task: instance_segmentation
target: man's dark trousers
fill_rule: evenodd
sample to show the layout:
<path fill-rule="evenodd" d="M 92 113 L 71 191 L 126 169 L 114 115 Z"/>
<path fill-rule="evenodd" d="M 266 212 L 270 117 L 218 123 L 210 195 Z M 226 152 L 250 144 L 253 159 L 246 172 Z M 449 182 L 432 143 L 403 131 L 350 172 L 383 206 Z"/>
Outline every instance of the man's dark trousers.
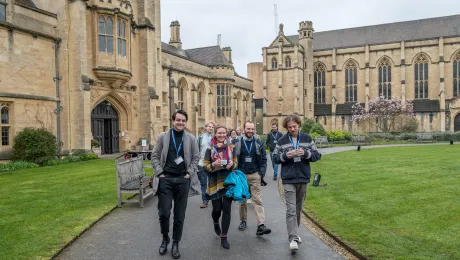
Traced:
<path fill-rule="evenodd" d="M 180 241 L 182 236 L 183 226 L 187 205 L 190 186 L 190 179 L 182 177 L 160 177 L 158 192 L 158 206 L 161 231 L 162 235 L 167 235 L 169 232 L 170 215 L 173 201 L 174 201 L 174 210 L 173 233 L 173 241 Z"/>

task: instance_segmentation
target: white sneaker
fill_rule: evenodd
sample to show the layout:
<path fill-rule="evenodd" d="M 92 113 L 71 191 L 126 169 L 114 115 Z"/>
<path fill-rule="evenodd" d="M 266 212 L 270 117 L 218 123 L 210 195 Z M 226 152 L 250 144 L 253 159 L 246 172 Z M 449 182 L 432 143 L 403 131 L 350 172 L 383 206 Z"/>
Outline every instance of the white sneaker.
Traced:
<path fill-rule="evenodd" d="M 293 240 L 297 241 L 298 244 L 301 244 L 302 242 L 302 238 L 301 240 L 300 236 L 298 236 L 296 237 L 298 238 Z"/>
<path fill-rule="evenodd" d="M 293 251 L 297 251 L 299 249 L 298 244 L 296 240 L 293 240 L 291 241 L 289 247 L 290 245 L 290 250 Z"/>

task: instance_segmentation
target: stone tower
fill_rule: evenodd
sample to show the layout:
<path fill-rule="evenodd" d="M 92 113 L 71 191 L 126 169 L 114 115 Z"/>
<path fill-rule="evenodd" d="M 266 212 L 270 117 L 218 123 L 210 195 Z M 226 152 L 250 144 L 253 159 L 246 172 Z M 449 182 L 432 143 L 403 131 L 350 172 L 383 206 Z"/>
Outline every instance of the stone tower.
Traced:
<path fill-rule="evenodd" d="M 303 65 L 298 64 L 303 68 L 303 86 L 300 86 L 302 90 L 303 94 L 303 101 L 304 113 L 303 113 L 306 118 L 314 118 L 314 101 L 313 68 L 313 27 L 311 21 L 303 21 L 299 23 L 299 44 L 301 47 L 301 51 L 303 51 Z"/>
<path fill-rule="evenodd" d="M 180 24 L 178 20 L 171 22 L 170 28 L 171 30 L 171 36 L 169 44 L 180 50 L 182 49 L 182 45 L 180 35 Z"/>

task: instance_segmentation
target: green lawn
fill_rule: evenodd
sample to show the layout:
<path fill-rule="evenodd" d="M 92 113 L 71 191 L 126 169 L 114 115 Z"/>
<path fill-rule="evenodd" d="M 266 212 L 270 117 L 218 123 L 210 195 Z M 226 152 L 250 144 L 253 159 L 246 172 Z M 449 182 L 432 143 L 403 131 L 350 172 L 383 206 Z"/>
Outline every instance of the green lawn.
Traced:
<path fill-rule="evenodd" d="M 116 181 L 115 164 L 114 160 L 94 160 L 77 163 L 0 173 L 0 210 L 1 214 L 0 223 L 0 259 L 26 259 L 49 258 L 91 224 L 113 208 L 116 204 Z M 146 169 L 147 175 L 152 172 Z"/>
<path fill-rule="evenodd" d="M 323 156 L 322 160 L 312 165 L 312 175 L 318 171 L 322 176 L 321 183 L 329 183 L 326 187 L 320 188 L 309 186 L 305 208 L 310 215 L 335 235 L 362 254 L 373 259 L 460 259 L 460 170 L 460 145 L 401 147 L 370 149 L 337 153 Z"/>

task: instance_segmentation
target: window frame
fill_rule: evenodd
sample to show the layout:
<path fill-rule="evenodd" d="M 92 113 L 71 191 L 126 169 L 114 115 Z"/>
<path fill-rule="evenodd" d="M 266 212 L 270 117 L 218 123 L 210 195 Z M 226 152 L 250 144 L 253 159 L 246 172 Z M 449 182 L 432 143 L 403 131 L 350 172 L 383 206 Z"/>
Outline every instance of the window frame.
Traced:
<path fill-rule="evenodd" d="M 218 84 L 217 87 L 216 95 L 216 99 L 217 117 L 231 117 L 231 98 L 230 100 L 231 94 L 231 86 Z"/>
<path fill-rule="evenodd" d="M 181 85 L 180 84 L 178 91 L 178 99 L 177 101 L 178 109 L 180 109 L 184 110 L 184 104 L 185 104 L 184 100 L 184 96 L 185 86 Z"/>
<path fill-rule="evenodd" d="M 113 40 L 114 36 L 113 37 L 114 25 L 114 19 L 112 16 L 99 14 L 98 23 L 98 51 L 101 53 L 109 53 L 113 54 L 114 52 Z M 111 33 L 108 33 L 107 27 L 109 19 L 111 22 Z M 100 28 L 101 22 L 101 17 L 104 21 L 103 26 L 104 30 L 101 34 L 101 26 Z M 103 49 L 105 50 L 101 50 L 101 38 L 105 39 L 104 40 L 103 45 Z M 109 52 L 108 44 L 110 40 L 108 39 L 111 39 L 111 49 Z"/>
<path fill-rule="evenodd" d="M 0 21 L 6 22 L 6 9 L 8 8 L 6 8 L 8 4 L 6 1 L 7 0 L 0 0 L 0 12 L 3 11 L 4 13 L 4 19 L 0 19 Z"/>
<path fill-rule="evenodd" d="M 419 54 L 414 62 L 414 99 L 428 99 L 429 97 L 429 61 L 425 54 Z M 422 84 L 422 88 L 421 90 L 419 86 Z"/>
<path fill-rule="evenodd" d="M 285 61 L 285 68 L 291 68 L 292 64 L 292 58 L 291 60 L 290 56 L 286 56 Z"/>
<path fill-rule="evenodd" d="M 453 66 L 453 98 L 456 98 L 459 94 L 460 96 L 460 52 L 456 52 L 458 53 L 454 56 L 453 63 L 452 68 Z"/>
<path fill-rule="evenodd" d="M 198 115 L 199 117 L 203 117 L 202 111 L 203 105 L 203 95 L 204 91 L 203 88 L 200 88 L 198 91 L 197 103 L 198 109 Z"/>
<path fill-rule="evenodd" d="M 117 55 L 123 57 L 127 57 L 127 38 L 126 36 L 127 32 L 126 32 L 129 27 L 127 25 L 127 21 L 123 19 L 118 19 L 117 22 Z M 121 30 L 121 34 L 120 32 Z"/>
<path fill-rule="evenodd" d="M 6 103 L 2 103 L 0 107 L 0 125 L 1 139 L 0 146 L 10 146 L 11 144 L 11 108 L 10 104 Z M 6 121 L 4 121 L 4 116 L 6 113 Z M 6 133 L 6 138 L 4 135 L 5 131 Z"/>
<path fill-rule="evenodd" d="M 272 65 L 272 69 L 277 69 L 278 67 L 278 62 L 276 57 L 272 57 L 271 61 Z"/>
<path fill-rule="evenodd" d="M 353 61 L 350 61 L 346 64 L 344 72 L 345 71 L 344 79 L 345 77 L 345 103 L 352 103 L 357 102 L 357 92 L 358 80 L 357 82 L 358 74 L 358 68 L 357 64 Z"/>
<path fill-rule="evenodd" d="M 314 68 L 314 104 L 325 104 L 326 90 L 325 91 L 326 83 L 326 70 L 324 65 L 322 64 L 316 64 Z"/>
<path fill-rule="evenodd" d="M 388 58 L 384 57 L 379 63 L 378 68 L 378 95 L 379 97 L 383 95 L 385 100 L 386 99 L 391 99 L 391 93 L 392 82 L 391 73 L 392 69 L 391 64 Z"/>

